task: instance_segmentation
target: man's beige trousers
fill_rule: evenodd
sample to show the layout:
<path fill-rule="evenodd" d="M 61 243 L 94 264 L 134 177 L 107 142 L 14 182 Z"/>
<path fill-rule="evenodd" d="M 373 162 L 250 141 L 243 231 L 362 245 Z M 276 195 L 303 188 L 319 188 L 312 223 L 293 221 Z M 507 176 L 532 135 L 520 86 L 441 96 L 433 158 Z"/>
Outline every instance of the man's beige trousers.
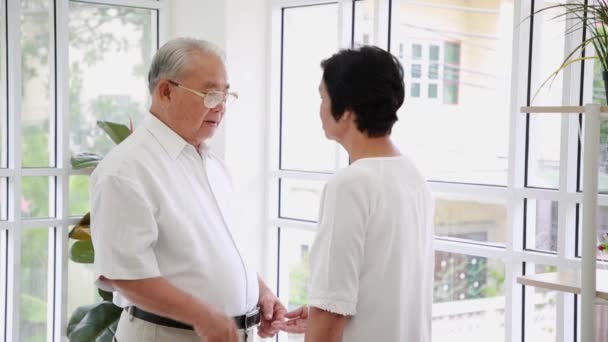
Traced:
<path fill-rule="evenodd" d="M 115 342 L 202 342 L 204 340 L 197 336 L 195 331 L 168 327 L 155 324 L 130 316 L 128 312 L 123 311 L 120 318 L 115 338 Z M 256 332 L 254 328 L 249 328 L 247 332 L 248 336 L 247 340 L 245 340 L 244 330 L 238 330 L 239 338 L 239 342 L 253 342 Z"/>

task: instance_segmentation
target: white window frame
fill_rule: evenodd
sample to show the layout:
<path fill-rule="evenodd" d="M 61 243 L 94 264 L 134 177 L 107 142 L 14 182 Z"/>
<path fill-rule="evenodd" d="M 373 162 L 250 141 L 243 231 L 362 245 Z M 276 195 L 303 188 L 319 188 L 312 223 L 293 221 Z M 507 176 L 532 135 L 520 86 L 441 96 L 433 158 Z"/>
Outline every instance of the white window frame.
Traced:
<path fill-rule="evenodd" d="M 581 259 L 575 256 L 576 206 L 582 202 L 582 195 L 577 191 L 576 176 L 578 172 L 577 158 L 578 118 L 574 116 L 562 115 L 561 122 L 560 182 L 558 190 L 525 187 L 526 141 L 526 114 L 519 114 L 519 108 L 527 104 L 529 92 L 527 85 L 529 53 L 530 23 L 523 20 L 531 14 L 531 1 L 515 1 L 513 24 L 515 31 L 513 38 L 510 119 L 508 178 L 507 186 L 489 186 L 455 183 L 429 182 L 433 192 L 486 196 L 501 199 L 506 203 L 508 216 L 507 225 L 508 234 L 504 247 L 467 243 L 455 240 L 438 238 L 435 245 L 436 250 L 502 260 L 505 267 L 505 318 L 504 341 L 521 341 L 524 323 L 523 310 L 532 315 L 530 300 L 524 302 L 523 287 L 516 282 L 517 277 L 524 274 L 524 262 L 529 273 L 534 264 L 555 266 L 559 269 L 581 269 Z M 316 224 L 278 217 L 278 181 L 283 178 L 306 180 L 327 180 L 331 175 L 278 169 L 279 124 L 280 110 L 278 105 L 280 98 L 280 57 L 281 7 L 318 4 L 324 1 L 302 0 L 275 0 L 271 6 L 271 91 L 269 95 L 270 110 L 268 151 L 269 155 L 268 174 L 268 246 L 278 246 L 278 228 L 316 232 Z M 558 202 L 558 219 L 557 252 L 553 254 L 524 249 L 524 202 L 527 198 L 539 200 L 549 200 Z M 556 292 L 556 342 L 572 342 L 576 330 L 580 337 L 580 322 L 573 322 L 576 312 L 574 295 Z M 580 68 L 572 67 L 564 71 L 563 105 L 579 105 Z M 350 47 L 350 31 L 352 27 L 352 1 L 340 0 L 339 27 L 339 41 L 341 47 Z M 428 5 L 422 1 L 408 0 L 377 0 L 377 8 L 391 9 L 391 25 L 395 26 L 399 21 L 400 4 L 405 2 L 422 6 L 442 7 L 438 4 Z M 278 253 L 272 251 L 266 253 L 268 275 L 277 285 L 280 281 Z M 588 63 L 585 69 L 585 93 L 581 104 L 591 102 L 592 69 Z M 400 39 L 391 34 L 390 45 L 398 57 Z M 577 45 L 576 37 L 568 35 L 564 52 Z M 380 26 L 374 37 L 387 37 L 388 25 Z M 386 23 L 385 11 L 376 11 L 376 22 Z M 601 205 L 608 205 L 608 194 L 600 194 L 597 201 Z M 411 42 L 404 42 L 404 57 L 408 56 Z M 458 8 L 465 11 L 489 11 L 485 9 Z M 608 263 L 598 261 L 598 267 L 608 269 Z M 345 165 L 337 158 L 335 171 Z M 421 99 L 426 91 L 421 85 Z M 531 287 L 526 287 L 526 292 L 533 291 Z M 540 25 L 538 21 L 534 24 L 535 29 Z M 437 97 L 443 101 L 441 92 Z M 409 68 L 405 75 L 409 78 Z M 278 341 L 285 341 L 283 336 Z"/>
<path fill-rule="evenodd" d="M 2 294 L 0 304 L 0 341 L 19 341 L 20 305 L 20 273 L 21 237 L 24 230 L 39 227 L 49 227 L 48 266 L 48 284 L 47 341 L 65 341 L 68 316 L 67 307 L 68 279 L 68 228 L 79 222 L 80 217 L 69 216 L 69 176 L 74 175 L 85 175 L 89 173 L 71 169 L 70 162 L 69 133 L 69 118 L 59 113 L 69 113 L 69 66 L 68 53 L 69 47 L 68 34 L 69 0 L 49 1 L 51 22 L 50 42 L 51 60 L 49 64 L 51 77 L 50 100 L 57 110 L 55 121 L 51 126 L 50 139 L 56 139 L 56 156 L 50 156 L 56 160 L 56 167 L 42 168 L 23 168 L 21 164 L 21 116 L 13 113 L 20 113 L 21 100 L 20 29 L 20 0 L 1 0 L 8 13 L 8 38 L 6 42 L 8 61 L 8 66 L 0 65 L 4 70 L 8 70 L 8 79 L 1 80 L 8 88 L 8 168 L 0 168 L 0 178 L 8 177 L 8 221 L 0 221 L 0 288 Z M 51 176 L 56 180 L 50 182 L 50 196 L 56 199 L 50 202 L 56 217 L 47 219 L 25 219 L 21 217 L 20 206 L 16 204 L 21 197 L 21 180 L 23 176 Z M 168 0 L 77 0 L 77 2 L 84 3 L 133 7 L 158 11 L 158 39 L 159 45 L 167 40 L 168 26 Z M 5 35 L 2 35 L 0 44 L 5 44 L 4 39 Z M 5 90 L 4 84 L 0 89 Z"/>

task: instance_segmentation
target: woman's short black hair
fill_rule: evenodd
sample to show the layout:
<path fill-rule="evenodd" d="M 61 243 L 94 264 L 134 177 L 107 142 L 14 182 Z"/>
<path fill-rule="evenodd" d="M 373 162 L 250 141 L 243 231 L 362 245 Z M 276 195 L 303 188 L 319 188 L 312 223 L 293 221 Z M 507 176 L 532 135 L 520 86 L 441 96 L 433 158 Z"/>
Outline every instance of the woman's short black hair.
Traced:
<path fill-rule="evenodd" d="M 320 63 L 323 70 L 323 80 L 330 98 L 332 115 L 336 121 L 341 118 L 345 110 L 352 110 L 356 116 L 357 129 L 371 137 L 380 137 L 390 134 L 393 124 L 398 120 L 397 111 L 404 102 L 404 79 L 403 69 L 399 61 L 391 54 L 379 48 L 370 46 L 365 46 L 355 49 L 348 49 L 342 50 Z"/>

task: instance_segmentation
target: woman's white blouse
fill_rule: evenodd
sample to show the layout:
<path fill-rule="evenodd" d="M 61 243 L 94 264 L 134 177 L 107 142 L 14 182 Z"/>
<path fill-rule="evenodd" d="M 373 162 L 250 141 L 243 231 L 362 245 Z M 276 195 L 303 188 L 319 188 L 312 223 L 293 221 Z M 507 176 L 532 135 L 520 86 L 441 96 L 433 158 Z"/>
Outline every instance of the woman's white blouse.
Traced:
<path fill-rule="evenodd" d="M 311 249 L 311 281 L 309 297 L 309 305 L 334 313 L 352 316 L 345 329 L 343 342 L 395 341 L 430 342 L 434 258 L 433 249 L 433 201 L 425 181 L 413 164 L 405 157 L 361 158 L 329 180 L 324 190 L 319 217 L 319 231 Z"/>

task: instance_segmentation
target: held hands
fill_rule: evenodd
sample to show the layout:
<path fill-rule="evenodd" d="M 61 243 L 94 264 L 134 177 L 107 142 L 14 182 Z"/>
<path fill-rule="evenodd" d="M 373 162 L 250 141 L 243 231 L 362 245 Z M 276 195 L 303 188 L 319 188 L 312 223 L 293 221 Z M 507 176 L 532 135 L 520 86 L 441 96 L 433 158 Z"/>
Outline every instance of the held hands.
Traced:
<path fill-rule="evenodd" d="M 284 315 L 284 317 L 289 319 L 285 322 L 273 322 L 273 327 L 282 331 L 289 333 L 301 334 L 306 332 L 309 310 L 308 306 L 303 306 L 293 311 L 289 312 Z"/>
<path fill-rule="evenodd" d="M 278 328 L 274 327 L 275 324 L 284 322 L 286 309 L 280 301 L 267 287 L 264 287 L 260 289 L 260 295 L 258 304 L 260 308 L 260 324 L 258 328 L 258 335 L 263 338 L 273 337 L 279 330 Z"/>
<path fill-rule="evenodd" d="M 195 332 L 201 337 L 201 342 L 239 342 L 236 325 L 233 319 L 217 311 L 213 310 L 207 313 L 197 324 L 194 325 Z"/>

